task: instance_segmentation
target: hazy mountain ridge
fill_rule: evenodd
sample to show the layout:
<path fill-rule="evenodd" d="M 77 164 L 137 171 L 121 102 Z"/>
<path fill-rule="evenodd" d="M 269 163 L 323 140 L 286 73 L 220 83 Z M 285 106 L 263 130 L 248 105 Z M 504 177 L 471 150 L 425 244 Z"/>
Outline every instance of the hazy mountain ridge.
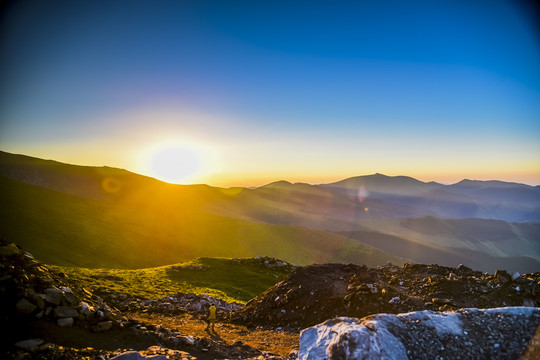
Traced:
<path fill-rule="evenodd" d="M 89 243 L 94 254 L 101 248 L 109 252 L 102 261 L 106 264 L 113 255 L 131 248 L 123 266 L 133 267 L 142 258 L 159 257 L 160 261 L 141 262 L 139 266 L 152 266 L 170 263 L 196 256 L 248 256 L 267 255 L 302 264 L 313 262 L 349 262 L 358 263 L 390 260 L 399 263 L 404 259 L 455 266 L 461 262 L 471 267 L 491 271 L 497 267 L 523 271 L 535 271 L 540 268 L 540 194 L 538 187 L 497 181 L 478 181 L 464 180 L 451 186 L 433 182 L 427 183 L 405 176 L 391 177 L 379 174 L 349 178 L 335 183 L 315 185 L 279 181 L 256 188 L 217 188 L 206 185 L 174 185 L 119 169 L 77 166 L 0 152 L 0 174 L 4 175 L 2 196 L 5 205 L 2 228 L 6 236 L 21 236 L 12 227 L 22 228 L 32 242 L 44 252 L 48 251 L 45 245 L 39 245 L 38 237 L 66 245 L 77 253 Z M 38 234 L 44 229 L 53 229 L 52 234 Z M 152 244 L 151 251 L 147 251 L 145 244 Z M 39 257 L 41 252 L 29 247 Z M 498 191 L 500 202 L 494 202 Z M 524 196 L 528 201 L 519 203 Z M 513 222 L 516 217 L 523 223 Z M 529 218 L 535 222 L 524 223 Z"/>
<path fill-rule="evenodd" d="M 115 178 L 106 170 L 98 177 L 86 179 L 91 186 L 79 188 L 79 195 L 74 195 L 63 189 L 61 181 L 50 181 L 56 186 L 55 190 L 25 183 L 5 176 L 0 176 L 0 233 L 13 241 L 26 247 L 43 261 L 53 264 L 99 267 L 137 268 L 164 265 L 201 256 L 243 257 L 263 255 L 274 256 L 300 264 L 309 264 L 315 262 L 342 262 L 365 261 L 375 265 L 389 260 L 400 264 L 403 260 L 358 242 L 330 232 L 296 226 L 282 226 L 249 221 L 213 214 L 205 210 L 206 204 L 231 196 L 227 191 L 205 185 L 182 186 L 163 183 L 154 179 L 133 177 Z M 62 178 L 65 167 L 69 169 L 71 165 L 63 165 L 48 172 L 51 179 Z M 122 181 L 112 193 L 102 186 L 103 180 Z"/>
<path fill-rule="evenodd" d="M 498 181 L 481 181 L 463 180 L 453 185 L 445 185 L 433 182 L 427 183 L 408 177 L 401 176 L 393 177 L 378 174 L 351 178 L 339 182 L 323 185 L 330 188 L 345 192 L 352 196 L 375 197 L 385 201 L 410 206 L 418 209 L 428 215 L 444 218 L 462 218 L 471 217 L 519 222 L 540 221 L 540 193 L 537 187 L 522 184 Z"/>

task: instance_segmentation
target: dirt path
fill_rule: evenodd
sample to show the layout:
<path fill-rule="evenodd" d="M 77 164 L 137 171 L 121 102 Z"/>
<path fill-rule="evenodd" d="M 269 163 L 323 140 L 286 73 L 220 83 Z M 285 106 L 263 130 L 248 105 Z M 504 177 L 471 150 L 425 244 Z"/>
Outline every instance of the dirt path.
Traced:
<path fill-rule="evenodd" d="M 253 329 L 248 329 L 247 327 L 228 323 L 216 323 L 215 334 L 206 331 L 206 322 L 187 314 L 183 314 L 176 316 L 171 316 L 156 314 L 126 313 L 129 318 L 138 320 L 147 324 L 158 324 L 169 329 L 178 331 L 186 335 L 203 338 L 211 338 L 217 341 L 222 341 L 229 345 L 239 341 L 245 344 L 264 352 L 282 355 L 286 357 L 294 349 L 298 349 L 299 339 L 299 334 L 284 331 Z"/>

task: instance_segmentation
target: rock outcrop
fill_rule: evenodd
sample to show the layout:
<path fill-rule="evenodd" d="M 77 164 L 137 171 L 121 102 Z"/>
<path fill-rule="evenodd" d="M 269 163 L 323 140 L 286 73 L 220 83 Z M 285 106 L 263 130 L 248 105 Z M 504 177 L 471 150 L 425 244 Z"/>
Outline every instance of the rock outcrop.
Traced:
<path fill-rule="evenodd" d="M 535 337 L 539 337 L 540 309 L 527 307 L 508 307 L 482 310 L 476 309 L 462 309 L 455 312 L 444 312 L 422 311 L 396 315 L 388 314 L 378 314 L 361 319 L 349 318 L 337 318 L 305 330 L 301 333 L 299 359 L 303 360 L 320 359 L 335 360 L 360 359 L 369 360 L 436 359 L 484 359 L 488 360 L 517 359 L 538 359 L 540 354 L 540 345 Z"/>
<path fill-rule="evenodd" d="M 0 239 L 0 294 L 2 301 L 0 308 L 0 317 L 4 323 L 18 323 L 32 319 L 40 319 L 53 321 L 62 327 L 71 327 L 77 322 L 79 326 L 98 331 L 103 331 L 126 320 L 117 309 L 112 308 L 99 297 L 94 295 L 88 290 L 73 287 L 62 274 L 52 272 L 47 267 L 35 260 L 31 254 L 22 250 L 12 243 L 7 243 L 4 239 Z M 103 326 L 104 322 L 112 326 Z"/>
<path fill-rule="evenodd" d="M 450 311 L 462 308 L 488 308 L 514 306 L 536 307 L 540 305 L 540 273 L 523 274 L 515 273 L 511 275 L 503 270 L 498 270 L 493 274 L 479 272 L 461 265 L 457 268 L 434 265 L 406 264 L 402 268 L 389 264 L 375 268 L 368 268 L 364 266 L 336 264 L 315 265 L 296 268 L 288 277 L 248 303 L 231 317 L 233 321 L 248 325 L 261 325 L 297 329 L 305 328 L 335 317 L 352 317 L 361 318 L 372 314 L 385 313 L 395 314 L 421 310 Z"/>
<path fill-rule="evenodd" d="M 149 324 L 133 319 L 128 319 L 120 309 L 144 313 L 157 313 L 171 315 L 185 312 L 201 318 L 206 313 L 210 303 L 216 304 L 222 316 L 241 307 L 240 303 L 231 303 L 206 295 L 186 294 L 180 293 L 159 299 L 138 299 L 122 294 L 111 294 L 100 297 L 70 281 L 66 275 L 51 270 L 46 266 L 40 263 L 29 253 L 0 237 L 0 321 L 5 328 L 10 330 L 0 338 L 0 358 L 59 359 L 76 359 L 85 358 L 106 359 L 123 353 L 118 351 L 107 351 L 90 348 L 84 349 L 69 348 L 50 343 L 44 338 L 36 337 L 32 329 L 39 323 L 40 335 L 46 335 L 49 329 L 56 334 L 61 329 L 68 332 L 77 332 L 82 338 L 90 335 L 120 338 L 127 342 L 141 346 L 148 343 L 148 350 L 139 352 L 127 351 L 125 357 L 146 358 L 197 359 L 189 353 L 200 353 L 218 358 L 258 357 L 262 352 L 241 342 L 229 344 L 214 338 L 194 337 L 158 324 Z"/>

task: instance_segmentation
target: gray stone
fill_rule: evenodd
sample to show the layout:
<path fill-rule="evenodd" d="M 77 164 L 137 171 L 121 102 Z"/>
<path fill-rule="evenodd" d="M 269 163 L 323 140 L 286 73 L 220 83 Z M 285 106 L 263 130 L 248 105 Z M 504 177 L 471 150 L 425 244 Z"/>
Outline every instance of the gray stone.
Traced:
<path fill-rule="evenodd" d="M 32 300 L 41 310 L 45 309 L 45 297 L 47 297 L 43 294 L 35 294 L 32 296 Z"/>
<path fill-rule="evenodd" d="M 194 338 L 191 336 L 180 336 L 182 337 L 178 337 L 179 341 L 182 343 L 186 345 L 193 346 L 195 343 L 195 338 Z"/>
<path fill-rule="evenodd" d="M 92 315 L 94 311 L 93 307 L 91 307 L 88 303 L 84 302 L 81 302 L 80 314 L 86 317 L 88 317 Z"/>
<path fill-rule="evenodd" d="M 103 332 L 111 329 L 113 325 L 113 322 L 111 321 L 103 321 L 101 322 L 100 322 L 96 325 L 92 327 L 92 330 L 95 332 Z"/>
<path fill-rule="evenodd" d="M 70 307 L 64 306 L 58 306 L 58 307 L 54 309 L 54 313 L 55 317 L 60 318 L 69 318 L 78 317 L 79 315 L 78 311 L 75 309 Z"/>
<path fill-rule="evenodd" d="M 46 302 L 47 302 L 54 305 L 59 305 L 62 299 L 63 294 L 62 290 L 55 288 L 49 288 L 45 290 L 46 299 L 45 297 Z"/>
<path fill-rule="evenodd" d="M 57 325 L 61 327 L 71 327 L 74 323 L 74 319 L 70 317 L 71 318 L 61 318 L 57 320 Z"/>
<path fill-rule="evenodd" d="M 43 339 L 35 338 L 36 339 L 31 339 L 19 341 L 20 342 L 15 343 L 15 347 L 16 346 L 23 349 L 30 349 L 38 346 L 44 343 L 44 341 Z"/>
<path fill-rule="evenodd" d="M 61 287 L 61 291 L 62 289 L 64 299 L 71 305 L 78 304 L 80 303 L 80 299 L 75 295 L 69 287 L 65 287 Z"/>

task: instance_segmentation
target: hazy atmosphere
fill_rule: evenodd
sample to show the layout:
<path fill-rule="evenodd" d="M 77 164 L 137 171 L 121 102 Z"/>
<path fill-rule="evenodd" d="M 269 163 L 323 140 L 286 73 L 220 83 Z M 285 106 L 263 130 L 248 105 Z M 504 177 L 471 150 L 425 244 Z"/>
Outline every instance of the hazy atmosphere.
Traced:
<path fill-rule="evenodd" d="M 334 181 L 350 176 L 377 173 L 412 176 L 424 181 L 456 182 L 464 178 L 514 181 L 540 185 L 540 42 L 537 4 L 529 1 L 91 1 L 10 1 L 2 8 L 0 48 L 0 149 L 80 165 L 119 167 L 174 183 L 206 183 L 219 186 L 252 186 L 280 179 L 316 183 Z"/>
<path fill-rule="evenodd" d="M 256 360 L 431 359 L 540 360 L 540 2 L 531 0 L 308 0 L 10 0 L 0 6 L 0 324 L 9 331 L 0 335 L 0 359 L 77 360 L 81 359 Z"/>

